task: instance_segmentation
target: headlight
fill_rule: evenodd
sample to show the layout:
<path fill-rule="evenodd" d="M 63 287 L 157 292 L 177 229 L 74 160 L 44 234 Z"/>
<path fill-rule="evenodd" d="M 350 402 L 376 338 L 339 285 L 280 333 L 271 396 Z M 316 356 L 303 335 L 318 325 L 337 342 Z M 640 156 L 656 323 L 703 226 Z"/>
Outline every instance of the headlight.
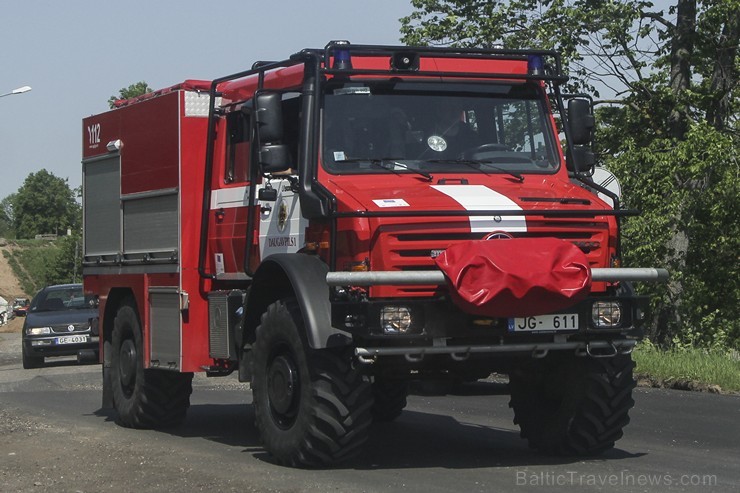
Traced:
<path fill-rule="evenodd" d="M 616 301 L 595 301 L 592 306 L 592 323 L 595 328 L 613 328 L 619 326 L 621 322 L 622 308 L 620 303 Z"/>
<path fill-rule="evenodd" d="M 51 328 L 49 327 L 30 327 L 26 329 L 26 334 L 29 335 L 41 335 L 50 334 L 51 332 Z"/>
<path fill-rule="evenodd" d="M 400 306 L 386 306 L 381 309 L 380 316 L 380 325 L 384 333 L 389 334 L 404 334 L 408 332 L 412 325 L 412 320 L 411 311 L 408 307 Z"/>

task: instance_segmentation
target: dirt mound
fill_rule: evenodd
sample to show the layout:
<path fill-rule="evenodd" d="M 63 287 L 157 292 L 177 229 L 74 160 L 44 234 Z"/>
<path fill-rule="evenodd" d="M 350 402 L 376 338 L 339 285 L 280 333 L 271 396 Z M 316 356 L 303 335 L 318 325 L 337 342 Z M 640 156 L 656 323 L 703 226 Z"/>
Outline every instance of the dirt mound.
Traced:
<path fill-rule="evenodd" d="M 7 325 L 0 326 L 0 333 L 20 333 L 24 322 L 24 317 L 16 317 L 8 321 Z"/>
<path fill-rule="evenodd" d="M 18 280 L 12 270 L 5 255 L 6 252 L 12 251 L 15 247 L 0 237 L 0 297 L 4 298 L 11 306 L 7 309 L 12 310 L 12 301 L 17 297 L 30 297 L 22 289 Z M 19 332 L 23 323 L 22 318 L 18 318 L 10 320 L 6 326 L 0 326 L 0 332 Z"/>
<path fill-rule="evenodd" d="M 10 252 L 18 248 L 0 237 L 0 295 L 11 302 L 17 297 L 29 297 L 29 293 L 25 293 L 21 287 L 19 282 L 12 270 L 5 255 L 5 252 Z"/>

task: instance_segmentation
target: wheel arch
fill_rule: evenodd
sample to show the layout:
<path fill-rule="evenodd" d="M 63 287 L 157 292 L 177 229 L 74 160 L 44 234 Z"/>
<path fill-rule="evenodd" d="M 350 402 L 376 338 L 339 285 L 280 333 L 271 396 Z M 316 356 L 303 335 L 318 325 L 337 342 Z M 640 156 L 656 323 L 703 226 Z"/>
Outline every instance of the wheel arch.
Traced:
<path fill-rule="evenodd" d="M 116 314 L 121 305 L 125 302 L 132 303 L 136 313 L 140 316 L 134 293 L 130 288 L 113 288 L 108 294 L 105 305 L 103 316 L 103 337 L 105 342 L 110 342 L 112 335 L 113 326 Z"/>
<path fill-rule="evenodd" d="M 270 304 L 285 297 L 293 296 L 297 299 L 306 329 L 306 336 L 310 347 L 317 349 L 349 345 L 352 337 L 346 332 L 333 328 L 331 322 L 331 309 L 329 287 L 326 281 L 328 266 L 319 258 L 302 254 L 276 254 L 268 257 L 262 261 L 253 278 L 245 304 L 245 317 L 243 327 L 243 342 L 252 343 L 262 315 Z"/>

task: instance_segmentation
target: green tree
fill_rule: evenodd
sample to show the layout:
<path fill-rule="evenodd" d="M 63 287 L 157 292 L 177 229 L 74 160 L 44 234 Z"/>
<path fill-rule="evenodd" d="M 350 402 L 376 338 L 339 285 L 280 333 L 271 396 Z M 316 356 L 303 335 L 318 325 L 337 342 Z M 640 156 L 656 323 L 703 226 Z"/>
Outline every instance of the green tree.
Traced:
<path fill-rule="evenodd" d="M 69 188 L 67 180 L 55 176 L 43 168 L 38 172 L 29 174 L 15 196 L 13 202 L 13 222 L 16 238 L 32 238 L 39 234 L 66 234 L 68 229 L 76 232 L 81 224 L 81 208 L 75 199 L 75 192 Z"/>
<path fill-rule="evenodd" d="M 7 238 L 14 238 L 15 236 L 13 225 L 14 220 L 13 207 L 13 203 L 16 194 L 12 194 L 7 196 L 0 201 L 0 237 Z"/>
<path fill-rule="evenodd" d="M 678 337 L 706 343 L 731 340 L 740 345 L 737 301 L 740 293 L 737 251 L 740 247 L 738 229 L 738 160 L 735 154 L 740 142 L 738 129 L 740 9 L 739 0 L 676 0 L 665 10 L 646 0 L 607 1 L 601 0 L 549 1 L 512 0 L 507 2 L 483 0 L 411 0 L 416 11 L 401 20 L 404 43 L 488 47 L 499 43 L 509 48 L 550 48 L 560 50 L 565 65 L 573 77 L 569 89 L 609 93 L 610 98 L 596 100 L 599 121 L 597 151 L 603 164 L 614 171 L 622 182 L 627 206 L 642 209 L 643 215 L 625 222 L 625 263 L 633 265 L 665 265 L 671 269 L 671 281 L 666 285 L 641 287 L 654 292 L 658 301 L 653 310 L 653 335 L 664 342 Z"/>
<path fill-rule="evenodd" d="M 108 100 L 109 107 L 112 109 L 115 108 L 116 101 L 128 99 L 136 97 L 153 91 L 144 80 L 136 83 L 132 84 L 125 88 L 121 88 L 118 96 L 111 96 Z"/>
<path fill-rule="evenodd" d="M 81 281 L 82 252 L 81 245 L 81 235 L 78 231 L 58 239 L 56 243 L 57 248 L 56 253 L 49 266 L 47 276 L 48 284 L 61 284 L 79 282 Z"/>

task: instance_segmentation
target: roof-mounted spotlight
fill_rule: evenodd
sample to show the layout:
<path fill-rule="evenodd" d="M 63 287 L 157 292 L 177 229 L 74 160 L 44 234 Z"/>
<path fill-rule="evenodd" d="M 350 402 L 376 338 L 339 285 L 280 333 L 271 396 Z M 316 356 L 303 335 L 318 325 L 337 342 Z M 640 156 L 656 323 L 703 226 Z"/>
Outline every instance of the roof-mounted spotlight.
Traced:
<path fill-rule="evenodd" d="M 106 145 L 106 147 L 109 152 L 115 152 L 120 151 L 123 145 L 123 142 L 119 139 L 111 141 Z"/>
<path fill-rule="evenodd" d="M 407 51 L 402 52 L 397 52 L 392 55 L 390 62 L 391 69 L 397 71 L 419 71 L 419 57 L 418 53 Z"/>

